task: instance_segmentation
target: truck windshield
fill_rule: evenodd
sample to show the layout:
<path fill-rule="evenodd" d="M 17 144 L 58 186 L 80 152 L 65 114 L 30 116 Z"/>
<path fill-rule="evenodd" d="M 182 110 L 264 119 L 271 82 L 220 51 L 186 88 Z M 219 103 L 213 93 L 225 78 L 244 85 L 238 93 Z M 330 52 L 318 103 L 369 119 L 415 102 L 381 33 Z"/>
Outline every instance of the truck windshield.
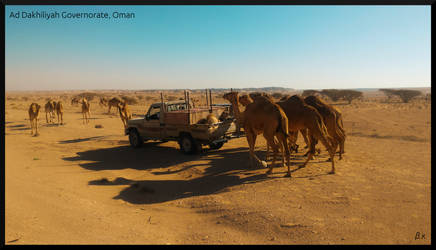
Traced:
<path fill-rule="evenodd" d="M 149 119 L 159 119 L 160 112 L 160 108 L 159 106 L 157 107 L 152 107 L 150 108 L 148 116 L 149 116 Z"/>

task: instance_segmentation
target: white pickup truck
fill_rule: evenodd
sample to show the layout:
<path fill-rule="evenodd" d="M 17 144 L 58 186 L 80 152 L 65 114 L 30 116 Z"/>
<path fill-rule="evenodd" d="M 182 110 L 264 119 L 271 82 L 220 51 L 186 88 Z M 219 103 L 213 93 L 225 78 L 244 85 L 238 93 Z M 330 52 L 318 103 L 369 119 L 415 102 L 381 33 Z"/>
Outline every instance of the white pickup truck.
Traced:
<path fill-rule="evenodd" d="M 229 112 L 230 104 L 218 104 L 193 108 L 186 100 L 155 103 L 151 105 L 145 117 L 136 119 L 129 120 L 124 134 L 128 135 L 131 146 L 135 147 L 141 147 L 144 142 L 148 140 L 175 141 L 179 143 L 181 151 L 186 154 L 193 154 L 201 151 L 202 145 L 207 145 L 212 149 L 220 149 L 229 139 L 237 137 L 234 134 L 236 130 L 235 119 L 231 116 L 214 124 L 203 123 L 199 125 L 198 121 L 205 118 L 211 113 L 219 118 L 224 111 Z"/>

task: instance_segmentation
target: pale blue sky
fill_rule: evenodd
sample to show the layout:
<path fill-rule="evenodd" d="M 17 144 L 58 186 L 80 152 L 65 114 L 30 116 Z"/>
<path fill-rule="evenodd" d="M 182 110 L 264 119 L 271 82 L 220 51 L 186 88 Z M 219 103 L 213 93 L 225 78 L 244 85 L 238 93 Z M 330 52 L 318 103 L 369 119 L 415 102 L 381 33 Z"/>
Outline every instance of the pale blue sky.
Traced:
<path fill-rule="evenodd" d="M 223 88 L 267 87 L 274 86 L 301 89 L 417 87 L 430 87 L 430 34 L 430 6 L 127 6 L 6 6 L 5 11 L 6 90 L 119 89 Z M 75 12 L 131 12 L 135 14 L 134 19 L 43 19 L 10 18 L 10 12 Z"/>

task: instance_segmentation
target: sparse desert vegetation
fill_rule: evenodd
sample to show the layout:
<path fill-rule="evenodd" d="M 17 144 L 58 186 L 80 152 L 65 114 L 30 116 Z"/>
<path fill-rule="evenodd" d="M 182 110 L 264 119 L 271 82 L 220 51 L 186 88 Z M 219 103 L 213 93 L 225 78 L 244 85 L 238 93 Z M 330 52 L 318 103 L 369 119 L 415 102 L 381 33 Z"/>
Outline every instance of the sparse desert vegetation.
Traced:
<path fill-rule="evenodd" d="M 108 115 L 108 107 L 100 104 L 100 97 L 112 98 L 117 97 L 127 101 L 132 118 L 143 117 L 150 104 L 160 101 L 160 91 L 87 91 L 7 92 L 5 97 L 5 195 L 5 243 L 10 244 L 271 244 L 429 244 L 431 240 L 431 163 L 431 107 L 430 88 L 418 90 L 421 94 L 405 101 L 394 95 L 389 99 L 382 90 L 363 91 L 350 101 L 343 97 L 330 97 L 319 90 L 309 91 L 285 90 L 237 90 L 241 95 L 256 92 L 267 92 L 276 102 L 286 95 L 302 94 L 306 96 L 315 94 L 324 101 L 341 111 L 346 138 L 346 148 L 341 161 L 335 155 L 335 174 L 327 174 L 331 169 L 328 152 L 324 149 L 302 169 L 295 170 L 307 160 L 302 150 L 290 156 L 292 178 L 284 178 L 288 168 L 279 166 L 267 177 L 265 168 L 249 168 L 248 142 L 245 137 L 230 140 L 221 149 L 213 151 L 206 150 L 197 155 L 184 155 L 179 152 L 177 142 L 146 141 L 140 150 L 130 147 L 118 109 Z M 63 126 L 39 121 L 37 138 L 30 135 L 34 120 L 28 111 L 31 103 L 39 104 L 42 110 L 48 99 L 63 102 Z M 83 124 L 82 105 L 70 102 L 75 97 L 88 97 L 92 114 L 88 124 Z M 258 135 L 255 150 L 260 159 L 265 159 L 266 140 Z M 206 105 L 205 90 L 195 90 L 189 96 L 198 105 Z M 229 90 L 212 90 L 213 103 L 230 103 L 222 96 Z M 162 93 L 166 100 L 183 98 L 183 90 L 167 90 Z M 426 239 L 415 240 L 416 232 L 426 234 Z M 296 144 L 305 145 L 300 135 Z"/>

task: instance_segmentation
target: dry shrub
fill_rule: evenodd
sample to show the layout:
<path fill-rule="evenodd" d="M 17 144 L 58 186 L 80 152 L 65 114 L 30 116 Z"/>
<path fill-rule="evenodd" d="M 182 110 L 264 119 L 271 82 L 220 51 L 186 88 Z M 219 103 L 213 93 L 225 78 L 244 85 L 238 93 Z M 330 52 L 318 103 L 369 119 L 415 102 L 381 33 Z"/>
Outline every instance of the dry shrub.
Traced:
<path fill-rule="evenodd" d="M 279 99 L 283 97 L 283 94 L 278 92 L 276 92 L 272 94 L 272 98 L 273 97 L 277 99 Z"/>
<path fill-rule="evenodd" d="M 315 90 L 304 90 L 301 95 L 303 96 L 301 97 L 313 96 L 320 93 L 319 91 Z"/>
<path fill-rule="evenodd" d="M 176 96 L 174 96 L 170 95 L 172 96 L 168 96 L 165 98 L 169 101 L 174 101 L 178 99 Z"/>
<path fill-rule="evenodd" d="M 420 96 L 423 93 L 417 90 L 412 90 L 398 89 L 400 90 L 392 89 L 378 89 L 381 91 L 388 97 L 388 101 L 390 101 L 394 96 L 398 96 L 404 103 L 409 103 L 409 101 L 416 97 Z"/>
<path fill-rule="evenodd" d="M 85 93 L 81 93 L 75 96 L 76 97 L 82 98 L 86 98 L 88 101 L 92 101 L 95 97 L 100 96 L 96 93 L 88 92 L 83 92 Z"/>
<path fill-rule="evenodd" d="M 122 99 L 128 103 L 126 104 L 133 105 L 134 105 L 138 103 L 138 99 L 136 97 L 132 97 L 123 95 L 122 97 L 121 95 L 121 99 Z"/>
<path fill-rule="evenodd" d="M 359 91 L 353 90 L 342 90 L 341 89 L 340 94 L 344 100 L 347 100 L 350 105 L 352 101 L 352 100 L 363 97 L 363 93 Z"/>

